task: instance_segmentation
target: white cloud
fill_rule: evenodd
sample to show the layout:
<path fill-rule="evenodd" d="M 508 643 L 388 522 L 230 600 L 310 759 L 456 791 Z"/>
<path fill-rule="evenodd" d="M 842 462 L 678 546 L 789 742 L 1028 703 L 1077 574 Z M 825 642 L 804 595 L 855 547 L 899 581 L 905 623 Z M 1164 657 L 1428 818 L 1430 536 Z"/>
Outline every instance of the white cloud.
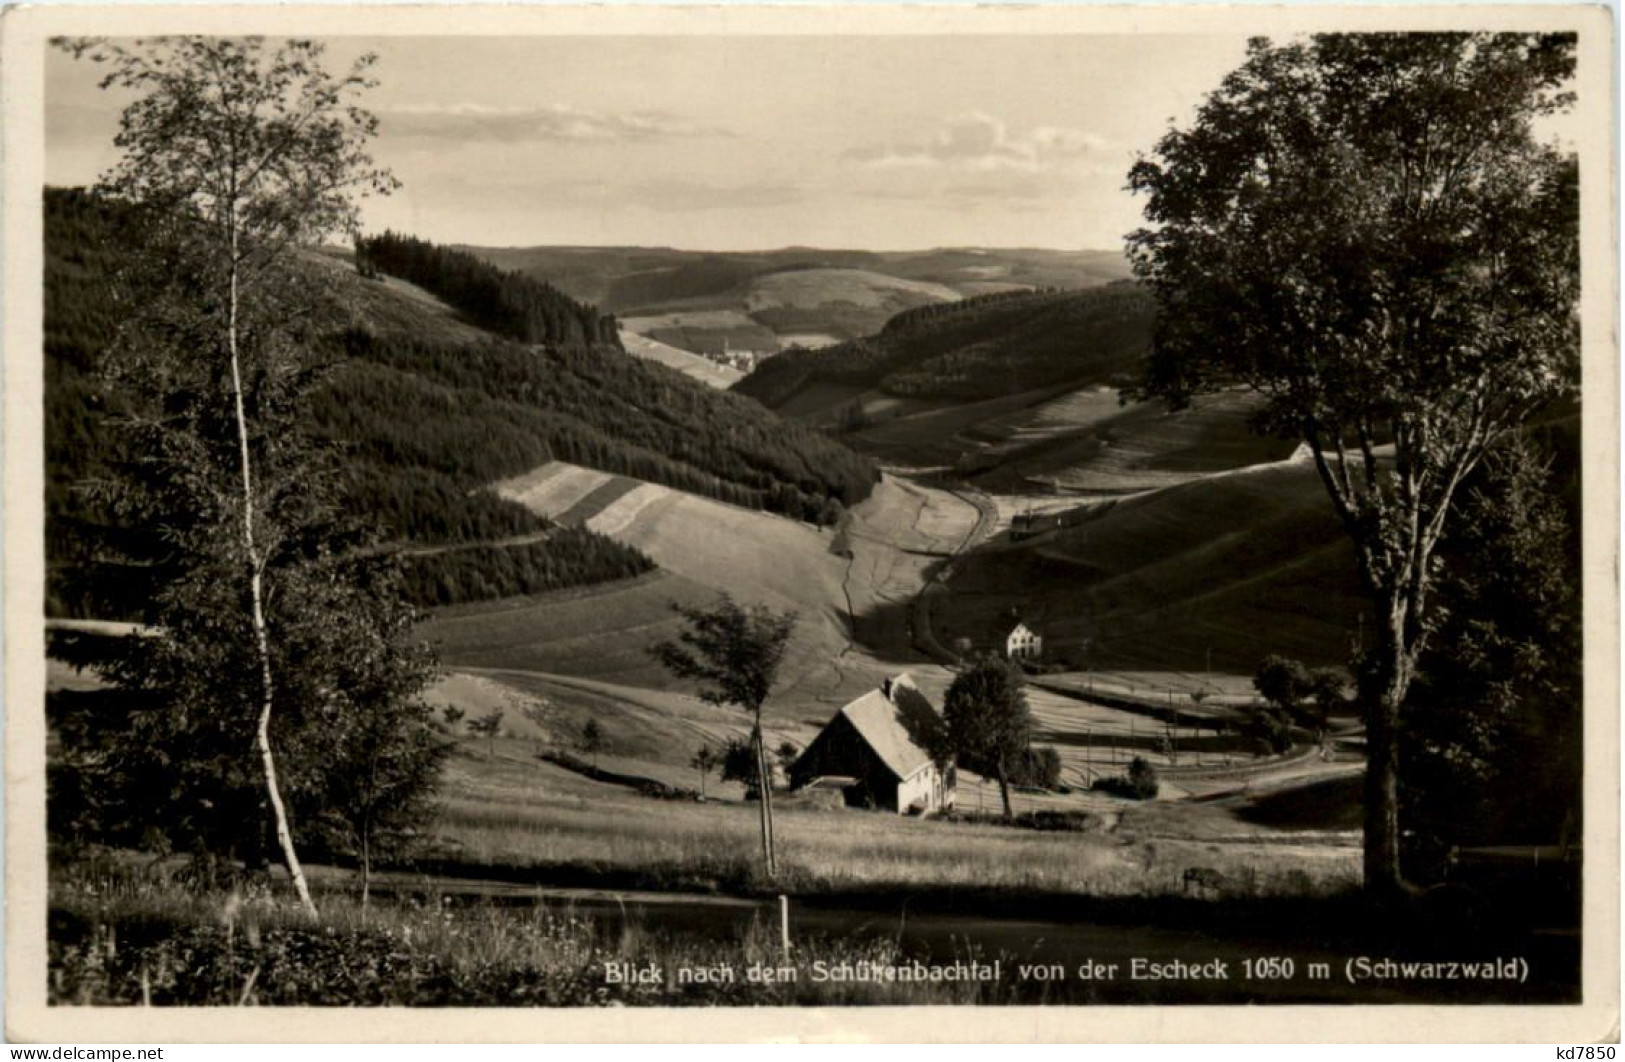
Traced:
<path fill-rule="evenodd" d="M 1013 134 L 1002 120 L 982 112 L 972 112 L 947 119 L 927 140 L 858 147 L 845 152 L 845 157 L 873 169 L 950 168 L 972 171 L 1020 170 L 1033 171 L 1057 168 L 1100 157 L 1111 149 L 1110 140 L 1082 130 L 1044 125 L 1019 135 Z"/>
<path fill-rule="evenodd" d="M 469 142 L 553 141 L 558 142 L 641 142 L 679 138 L 728 135 L 722 130 L 698 124 L 667 112 L 648 110 L 620 113 L 595 112 L 560 103 L 537 107 L 498 107 L 479 104 L 446 104 L 406 105 L 377 112 L 383 135 Z"/>
<path fill-rule="evenodd" d="M 595 211 L 632 209 L 663 214 L 769 209 L 802 202 L 809 193 L 797 184 L 773 181 L 720 181 L 680 178 L 565 179 L 459 172 L 432 178 L 433 193 L 444 198 L 467 200 L 485 209 L 514 209 L 530 211 L 543 208 Z"/>

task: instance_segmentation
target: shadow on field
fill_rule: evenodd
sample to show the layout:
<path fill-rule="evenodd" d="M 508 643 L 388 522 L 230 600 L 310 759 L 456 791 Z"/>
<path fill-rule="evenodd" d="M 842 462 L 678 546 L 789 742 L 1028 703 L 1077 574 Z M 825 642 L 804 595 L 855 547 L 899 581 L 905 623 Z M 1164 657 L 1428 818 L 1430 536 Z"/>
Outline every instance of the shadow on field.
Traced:
<path fill-rule="evenodd" d="M 1247 822 L 1280 829 L 1311 830 L 1355 830 L 1362 826 L 1362 797 L 1363 775 L 1351 775 L 1313 783 L 1259 796 L 1249 803 L 1236 809 L 1236 815 Z"/>

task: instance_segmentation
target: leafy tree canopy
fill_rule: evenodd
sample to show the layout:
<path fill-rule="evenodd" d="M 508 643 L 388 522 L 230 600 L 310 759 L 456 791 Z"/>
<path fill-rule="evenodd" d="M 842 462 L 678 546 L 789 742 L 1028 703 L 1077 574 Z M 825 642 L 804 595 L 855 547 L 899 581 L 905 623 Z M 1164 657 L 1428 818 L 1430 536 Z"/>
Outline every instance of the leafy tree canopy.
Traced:
<path fill-rule="evenodd" d="M 757 714 L 769 695 L 798 617 L 793 611 L 777 612 L 766 606 L 741 606 L 725 593 L 711 609 L 674 606 L 686 623 L 677 643 L 664 642 L 654 648 L 654 654 L 673 674 L 699 682 L 699 695 L 704 701 L 721 706 L 731 705 Z"/>
<path fill-rule="evenodd" d="M 999 779 L 1006 818 L 1014 816 L 1008 787 L 1012 774 L 1019 771 L 1030 747 L 1032 724 L 1021 671 L 1015 663 L 989 656 L 958 674 L 948 689 L 944 702 L 944 721 L 947 744 L 963 765 L 979 773 L 991 775 Z"/>
<path fill-rule="evenodd" d="M 1540 141 L 1540 123 L 1572 103 L 1573 35 L 1472 33 L 1325 34 L 1285 45 L 1253 40 L 1245 63 L 1208 96 L 1189 128 L 1171 130 L 1129 173 L 1129 186 L 1146 197 L 1147 226 L 1129 236 L 1134 269 L 1154 292 L 1159 312 L 1143 392 L 1181 405 L 1202 390 L 1241 385 L 1265 396 L 1259 427 L 1302 437 L 1355 547 L 1362 578 L 1377 610 L 1377 637 L 1360 668 L 1368 731 L 1366 877 L 1378 893 L 1400 892 L 1397 774 L 1400 712 L 1433 620 L 1428 597 L 1435 556 L 1458 489 L 1493 443 L 1555 397 L 1576 391 L 1579 365 L 1578 171 L 1573 156 Z"/>

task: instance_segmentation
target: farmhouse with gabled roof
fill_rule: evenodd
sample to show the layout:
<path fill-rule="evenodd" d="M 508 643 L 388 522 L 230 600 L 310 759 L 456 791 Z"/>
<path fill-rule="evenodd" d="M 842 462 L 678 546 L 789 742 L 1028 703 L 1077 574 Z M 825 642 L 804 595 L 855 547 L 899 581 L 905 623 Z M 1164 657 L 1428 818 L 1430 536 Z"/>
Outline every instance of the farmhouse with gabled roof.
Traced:
<path fill-rule="evenodd" d="M 955 793 L 955 773 L 952 766 L 940 767 L 928 752 L 943 724 L 940 714 L 906 673 L 887 679 L 880 689 L 872 691 L 843 706 L 790 767 L 790 780 L 795 789 L 815 785 L 841 788 L 848 806 L 878 808 L 906 814 L 929 814 L 953 806 Z"/>

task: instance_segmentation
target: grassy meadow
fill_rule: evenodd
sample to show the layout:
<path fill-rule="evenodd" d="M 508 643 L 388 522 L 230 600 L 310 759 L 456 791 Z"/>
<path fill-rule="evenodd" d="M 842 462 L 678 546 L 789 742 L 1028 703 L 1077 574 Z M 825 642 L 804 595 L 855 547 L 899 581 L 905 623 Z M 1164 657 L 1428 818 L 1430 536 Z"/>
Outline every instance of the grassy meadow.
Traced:
<path fill-rule="evenodd" d="M 740 371 L 716 361 L 629 331 L 623 328 L 620 333 L 621 345 L 633 356 L 660 363 L 704 384 L 721 389 L 727 389 L 744 376 Z"/>
<path fill-rule="evenodd" d="M 822 726 L 834 710 L 905 667 L 918 675 L 930 664 L 913 646 L 907 611 L 930 566 L 959 547 L 978 520 L 976 509 L 947 491 L 888 475 L 850 515 L 848 557 L 833 553 L 833 532 L 646 484 L 609 497 L 617 478 L 559 461 L 497 485 L 501 493 L 547 517 L 570 513 L 611 537 L 646 552 L 663 570 L 619 583 L 438 610 L 422 629 L 449 667 L 567 675 L 642 689 L 667 690 L 673 680 L 647 652 L 654 643 L 676 637 L 682 621 L 671 605 L 708 606 L 720 592 L 798 612 L 799 624 L 768 710 L 778 725 Z"/>
<path fill-rule="evenodd" d="M 828 982 L 680 982 L 674 972 L 681 967 L 779 965 L 783 960 L 772 931 L 753 922 L 727 940 L 704 940 L 581 915 L 569 904 L 533 903 L 518 907 L 464 902 L 450 895 L 363 904 L 343 893 L 320 893 L 321 917 L 314 920 L 258 881 L 201 885 L 110 861 L 85 861 L 53 873 L 49 941 L 48 999 L 53 1005 L 584 1006 L 711 1004 L 729 1005 L 964 1003 L 999 1002 L 1000 986 L 974 983 Z M 895 940 L 812 937 L 797 941 L 795 962 L 895 964 L 904 959 Z M 608 984 L 604 969 L 609 963 L 656 964 L 667 976 L 655 984 Z"/>
<path fill-rule="evenodd" d="M 1248 826 L 1213 806 L 1145 805 L 1110 816 L 1078 816 L 1075 830 L 1044 831 L 985 821 L 917 820 L 876 812 L 813 809 L 782 798 L 776 816 L 782 874 L 771 883 L 760 874 L 757 808 L 736 798 L 705 802 L 656 799 L 523 755 L 531 741 L 466 741 L 448 766 L 440 815 L 417 862 L 379 876 L 370 904 L 360 903 L 351 871 L 313 865 L 321 918 L 302 913 L 281 881 L 234 871 L 207 877 L 187 862 L 93 853 L 52 861 L 48 996 L 55 1004 L 508 1006 L 1000 1003 L 1028 1001 L 1019 982 L 706 982 L 634 985 L 606 982 L 606 963 L 656 964 L 662 969 L 784 963 L 772 921 L 728 907 L 699 927 L 685 915 L 646 922 L 640 908 L 605 906 L 619 888 L 751 896 L 794 895 L 799 903 L 838 905 L 796 934 L 793 960 L 804 972 L 817 962 L 894 964 L 911 962 L 894 908 L 978 915 L 1019 909 L 1032 917 L 1075 917 L 1082 909 L 1127 925 L 1146 917 L 1204 924 L 1219 915 L 1210 895 L 1188 896 L 1181 875 L 1194 865 L 1219 871 L 1225 900 L 1255 914 L 1273 903 L 1349 902 L 1358 890 L 1358 848 L 1296 838 L 1289 812 L 1267 826 Z M 993 958 L 962 942 L 952 957 Z M 879 901 L 875 926 L 858 912 Z"/>
<path fill-rule="evenodd" d="M 925 820 L 851 809 L 818 809 L 782 798 L 775 803 L 775 832 L 782 876 L 773 886 L 761 878 L 758 809 L 737 799 L 701 802 L 649 798 L 625 787 L 597 782 L 551 764 L 485 755 L 483 745 L 470 744 L 449 766 L 445 799 L 429 849 L 448 865 L 476 875 L 497 870 L 522 880 L 611 881 L 627 886 L 753 893 L 772 890 L 806 894 L 885 894 L 919 889 L 1017 896 L 1132 898 L 1181 895 L 1184 870 L 1197 865 L 1219 870 L 1233 897 L 1332 895 L 1354 888 L 1359 882 L 1358 848 L 1342 839 L 1302 841 L 1290 829 L 1262 829 L 1235 818 L 1207 810 L 1175 806 L 1134 808 L 1129 819 L 1114 798 L 1105 798 L 1083 831 L 1043 831 L 981 821 Z M 1202 836 L 1226 835 L 1225 844 L 1206 843 Z"/>

